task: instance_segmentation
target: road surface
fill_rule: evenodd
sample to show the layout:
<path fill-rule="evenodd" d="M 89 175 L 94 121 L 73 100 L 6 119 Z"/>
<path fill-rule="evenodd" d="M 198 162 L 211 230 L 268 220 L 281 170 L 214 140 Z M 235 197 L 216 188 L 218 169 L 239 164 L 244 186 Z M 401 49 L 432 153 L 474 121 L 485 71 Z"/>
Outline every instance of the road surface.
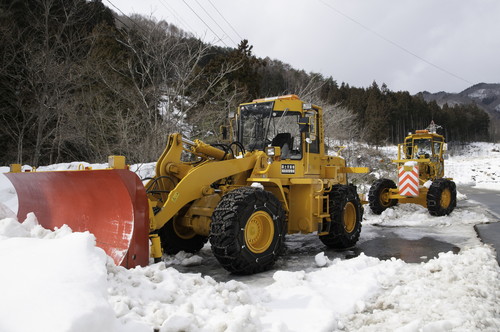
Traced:
<path fill-rule="evenodd" d="M 472 187 L 460 187 L 459 190 L 462 193 L 467 195 L 468 199 L 477 202 L 482 205 L 492 214 L 494 219 L 500 221 L 500 191 L 487 190 L 483 189 L 479 189 Z M 495 222 L 496 223 L 484 224 L 480 224 L 475 226 L 476 231 L 483 242 L 490 244 L 496 249 L 497 255 L 497 260 L 500 265 L 500 222 Z"/>
<path fill-rule="evenodd" d="M 381 259 L 399 258 L 408 263 L 421 263 L 437 257 L 439 253 L 452 251 L 457 254 L 462 248 L 480 243 L 470 225 L 459 226 L 463 228 L 443 227 L 393 227 L 370 225 L 363 225 L 361 237 L 355 248 L 347 251 L 335 251 L 324 246 L 315 234 L 304 235 L 300 234 L 288 235 L 285 244 L 285 252 L 278 260 L 273 270 L 251 276 L 238 276 L 230 274 L 222 268 L 212 254 L 208 244 L 197 254 L 203 258 L 201 264 L 193 266 L 184 266 L 167 257 L 167 265 L 173 267 L 182 272 L 199 273 L 210 276 L 218 281 L 238 280 L 248 284 L 255 284 L 264 285 L 272 283 L 272 276 L 276 270 L 296 271 L 303 270 L 308 272 L 321 268 L 315 265 L 315 255 L 322 252 L 331 260 L 338 258 L 347 259 L 363 254 Z M 500 214 L 499 193 L 483 191 L 468 187 L 459 189 L 460 192 L 467 195 L 469 199 L 459 201 L 456 210 L 470 210 L 483 213 L 485 208 L 491 208 L 493 214 Z M 495 231 L 500 232 L 500 222 L 488 225 L 479 225 L 477 229 L 484 243 L 493 243 L 495 239 L 491 240 L 487 234 L 492 234 L 498 242 L 500 237 Z M 500 248 L 496 247 L 499 253 Z"/>

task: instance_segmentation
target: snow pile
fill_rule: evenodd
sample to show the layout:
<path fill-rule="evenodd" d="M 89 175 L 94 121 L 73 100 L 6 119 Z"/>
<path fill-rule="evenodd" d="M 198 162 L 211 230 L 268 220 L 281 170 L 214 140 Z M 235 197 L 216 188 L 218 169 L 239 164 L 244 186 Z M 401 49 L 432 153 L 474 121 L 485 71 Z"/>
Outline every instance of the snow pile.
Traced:
<path fill-rule="evenodd" d="M 395 274 L 406 264 L 401 260 L 384 261 L 363 255 L 350 260 L 343 260 L 337 259 L 330 261 L 326 256 L 319 254 L 327 267 L 310 273 L 302 271 L 295 272 L 279 271 L 274 274 L 273 278 L 275 282 L 266 288 L 263 294 L 263 304 L 266 308 L 266 315 L 261 319 L 274 331 L 319 331 L 336 329 L 342 327 L 337 323 L 343 315 L 363 310 L 365 306 L 365 302 L 381 291 L 381 284 L 395 278 Z"/>
<path fill-rule="evenodd" d="M 0 264 L 5 267 L 0 275 L 0 331 L 151 331 L 153 327 L 161 331 L 281 331 L 327 330 L 368 331 L 390 330 L 427 331 L 453 329 L 494 331 L 500 329 L 500 308 L 498 302 L 500 295 L 500 270 L 489 247 L 482 244 L 463 250 L 457 255 L 446 253 L 426 263 L 409 264 L 397 259 L 383 260 L 363 255 L 347 260 L 338 258 L 331 260 L 321 252 L 311 259 L 311 263 L 323 267 L 310 272 L 275 271 L 270 286 L 248 285 L 238 281 L 217 282 L 210 277 L 191 273 L 182 273 L 161 263 L 129 270 L 115 266 L 95 244 L 94 237 L 87 233 L 73 233 L 66 227 L 51 232 L 38 225 L 35 216 L 31 215 L 22 225 L 14 219 L 0 219 Z M 178 255 L 176 259 L 181 260 L 196 256 Z"/>
<path fill-rule="evenodd" d="M 174 255 L 170 255 L 166 256 L 163 258 L 163 262 L 168 266 L 168 265 L 172 265 L 193 266 L 200 265 L 203 259 L 203 258 L 195 254 L 189 253 L 182 251 Z"/>
<path fill-rule="evenodd" d="M 345 317 L 343 321 L 348 331 L 490 331 L 500 331 L 500 309 L 499 302 L 500 298 L 499 267 L 493 258 L 491 249 L 485 246 L 482 246 L 463 251 L 457 255 L 450 253 L 441 253 L 438 258 L 419 265 L 405 264 L 390 278 L 379 278 L 380 287 L 385 290 L 356 313 Z"/>
<path fill-rule="evenodd" d="M 107 300 L 106 279 L 107 275 L 106 266 L 107 255 L 100 249 L 95 247 L 95 237 L 88 233 L 72 233 L 67 226 L 53 232 L 44 229 L 38 225 L 34 216 L 30 215 L 24 223 L 20 224 L 14 219 L 0 219 L 0 265 L 2 269 L 0 276 L 0 331 L 114 331 L 117 320 Z"/>
<path fill-rule="evenodd" d="M 390 208 L 389 208 L 378 215 L 373 214 L 368 207 L 364 210 L 364 219 L 363 224 L 397 227 L 395 226 L 407 226 L 411 227 L 422 226 L 428 227 L 431 226 L 441 226 L 441 227 L 453 225 L 472 225 L 490 222 L 490 220 L 485 214 L 468 209 L 456 208 L 453 213 L 447 216 L 436 217 L 429 214 L 426 208 L 416 204 L 399 204 Z"/>
<path fill-rule="evenodd" d="M 142 322 L 148 326 L 159 327 L 160 331 L 261 331 L 262 327 L 258 317 L 262 314 L 260 308 L 255 305 L 251 292 L 245 284 L 234 281 L 230 281 L 226 283 L 218 283 L 209 276 L 203 277 L 199 274 L 183 274 L 172 268 L 165 268 L 165 264 L 156 264 L 146 267 L 129 270 L 119 267 L 109 267 L 108 284 L 109 300 L 113 307 L 116 315 L 124 325 L 133 322 Z"/>

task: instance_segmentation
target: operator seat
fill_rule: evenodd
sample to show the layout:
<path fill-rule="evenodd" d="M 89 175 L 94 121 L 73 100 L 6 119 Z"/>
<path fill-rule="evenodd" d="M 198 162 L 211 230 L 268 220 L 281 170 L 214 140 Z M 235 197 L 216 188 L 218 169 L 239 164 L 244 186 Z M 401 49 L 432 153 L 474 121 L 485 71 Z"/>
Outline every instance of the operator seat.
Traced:
<path fill-rule="evenodd" d="M 289 158 L 291 150 L 293 150 L 293 141 L 292 137 L 290 133 L 279 133 L 272 139 L 271 146 L 279 146 L 281 149 L 281 155 L 283 159 L 285 159 Z"/>

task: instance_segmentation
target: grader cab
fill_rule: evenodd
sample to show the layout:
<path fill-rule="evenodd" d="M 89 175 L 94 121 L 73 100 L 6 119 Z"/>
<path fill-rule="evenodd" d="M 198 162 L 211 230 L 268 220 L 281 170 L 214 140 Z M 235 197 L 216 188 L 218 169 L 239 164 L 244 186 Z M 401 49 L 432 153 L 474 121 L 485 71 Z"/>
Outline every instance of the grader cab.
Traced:
<path fill-rule="evenodd" d="M 444 177 L 444 156 L 446 145 L 444 137 L 436 132 L 437 126 L 432 122 L 428 129 L 418 130 L 413 134 L 411 133 L 404 139 L 404 143 L 398 145 L 398 159 L 392 161 L 397 164 L 398 172 L 398 185 L 390 179 L 383 178 L 376 181 L 371 187 L 369 193 L 369 204 L 373 213 L 380 214 L 388 208 L 400 203 L 413 203 L 426 207 L 431 215 L 436 216 L 448 215 L 453 211 L 456 205 L 456 184 L 450 179 Z"/>
<path fill-rule="evenodd" d="M 108 254 L 120 252 L 115 262 L 126 266 L 145 265 L 147 235 L 143 230 L 149 227 L 150 253 L 155 260 L 160 260 L 163 253 L 198 252 L 209 239 L 213 254 L 224 268 L 233 273 L 244 274 L 256 273 L 270 268 L 275 262 L 283 246 L 285 234 L 317 232 L 321 241 L 327 246 L 342 249 L 354 246 L 359 239 L 363 210 L 355 186 L 348 184 L 347 173 L 366 173 L 369 169 L 349 167 L 341 156 L 329 156 L 325 150 L 323 127 L 323 115 L 321 107 L 303 102 L 295 94 L 258 100 L 240 105 L 226 129 L 229 143 L 209 145 L 198 140 L 190 140 L 179 134 L 170 134 L 165 150 L 157 162 L 155 175 L 143 187 L 137 184 L 138 177 L 126 170 L 108 170 L 61 172 L 10 173 L 14 184 L 19 190 L 19 198 L 24 215 L 32 206 L 42 225 L 57 225 L 67 223 L 79 230 L 106 230 L 104 238 L 97 238 L 97 244 L 105 243 Z M 39 181 L 57 191 L 69 186 L 70 199 L 59 195 L 57 199 L 59 204 L 33 204 L 33 201 L 50 201 L 50 191 L 43 189 L 37 191 L 23 190 L 27 181 Z M 97 180 L 109 187 L 100 194 L 97 184 L 87 190 L 83 183 Z M 105 202 L 98 207 L 97 216 L 86 213 L 99 201 Z M 54 221 L 58 210 L 66 211 L 61 220 Z M 114 195 L 112 187 L 119 188 L 123 195 Z M 90 219 L 99 217 L 99 223 L 91 223 Z M 106 205 L 112 207 L 112 213 L 106 210 Z M 80 191 L 74 186 L 82 186 Z"/>

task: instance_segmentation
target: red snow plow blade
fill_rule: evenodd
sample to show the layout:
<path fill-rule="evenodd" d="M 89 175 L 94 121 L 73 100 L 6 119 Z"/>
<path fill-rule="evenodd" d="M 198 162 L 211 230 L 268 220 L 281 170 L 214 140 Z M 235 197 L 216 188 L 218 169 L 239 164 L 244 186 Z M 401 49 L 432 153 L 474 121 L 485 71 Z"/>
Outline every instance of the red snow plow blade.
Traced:
<path fill-rule="evenodd" d="M 53 229 L 67 224 L 73 231 L 83 232 L 88 231 L 94 234 L 96 238 L 96 244 L 101 248 L 114 260 L 115 264 L 130 268 L 140 265 L 145 266 L 149 261 L 149 238 L 148 205 L 145 190 L 139 178 L 133 173 L 127 170 L 117 169 L 107 170 L 73 171 L 38 172 L 26 173 L 6 173 L 7 178 L 12 182 L 16 190 L 19 203 L 18 220 L 22 222 L 26 217 L 27 213 L 34 212 L 39 222 L 44 228 Z"/>

